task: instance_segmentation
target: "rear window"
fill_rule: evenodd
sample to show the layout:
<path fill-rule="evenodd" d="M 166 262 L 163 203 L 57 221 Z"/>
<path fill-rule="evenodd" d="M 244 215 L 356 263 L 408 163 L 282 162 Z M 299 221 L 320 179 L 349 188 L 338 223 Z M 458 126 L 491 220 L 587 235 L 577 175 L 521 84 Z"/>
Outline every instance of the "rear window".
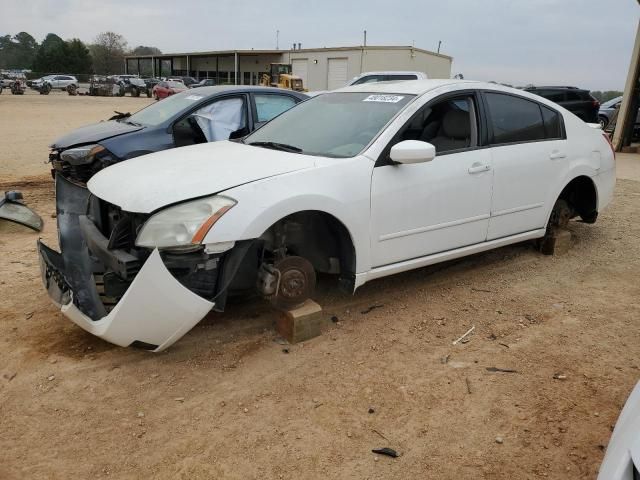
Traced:
<path fill-rule="evenodd" d="M 540 90 L 533 90 L 529 93 L 533 93 L 554 102 L 561 102 L 565 100 L 565 91 L 561 90 L 542 89 Z"/>
<path fill-rule="evenodd" d="M 582 94 L 582 92 L 576 91 L 567 91 L 567 101 L 575 101 L 586 100 L 585 95 Z"/>
<path fill-rule="evenodd" d="M 417 76 L 416 75 L 408 74 L 396 74 L 392 75 L 388 75 L 385 79 L 389 81 L 404 80 L 416 80 Z"/>

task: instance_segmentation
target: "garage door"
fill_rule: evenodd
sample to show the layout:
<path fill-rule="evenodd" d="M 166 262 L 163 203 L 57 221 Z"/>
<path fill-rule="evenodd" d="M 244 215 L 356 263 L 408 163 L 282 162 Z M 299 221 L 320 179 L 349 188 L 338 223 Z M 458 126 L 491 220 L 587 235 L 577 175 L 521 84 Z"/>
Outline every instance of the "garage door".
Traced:
<path fill-rule="evenodd" d="M 303 81 L 304 88 L 308 88 L 307 69 L 308 71 L 308 59 L 292 59 L 292 71 L 293 75 L 299 76 Z"/>
<path fill-rule="evenodd" d="M 329 58 L 328 61 L 328 89 L 331 90 L 343 87 L 347 84 L 347 58 Z"/>

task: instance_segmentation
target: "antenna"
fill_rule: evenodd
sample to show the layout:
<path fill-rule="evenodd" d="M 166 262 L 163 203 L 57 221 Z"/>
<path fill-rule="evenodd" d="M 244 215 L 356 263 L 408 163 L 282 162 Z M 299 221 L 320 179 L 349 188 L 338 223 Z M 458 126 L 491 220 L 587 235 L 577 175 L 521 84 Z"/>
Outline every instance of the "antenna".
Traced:
<path fill-rule="evenodd" d="M 440 39 L 438 43 L 437 53 L 439 54 L 440 52 L 440 50 L 442 42 Z"/>
<path fill-rule="evenodd" d="M 364 37 L 363 46 L 366 47 L 367 45 L 367 31 L 365 28 L 364 33 Z"/>
<path fill-rule="evenodd" d="M 279 50 L 279 30 L 277 30 L 276 33 L 276 50 Z"/>

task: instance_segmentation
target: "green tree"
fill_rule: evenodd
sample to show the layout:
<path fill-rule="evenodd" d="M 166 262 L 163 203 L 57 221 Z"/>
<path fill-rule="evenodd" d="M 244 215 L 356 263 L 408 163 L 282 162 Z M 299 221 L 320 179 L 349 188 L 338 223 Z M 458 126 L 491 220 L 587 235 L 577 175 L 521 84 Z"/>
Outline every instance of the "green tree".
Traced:
<path fill-rule="evenodd" d="M 0 36 L 0 68 L 17 69 L 27 69 L 32 67 L 38 45 L 36 41 L 31 35 L 26 32 L 20 32 L 12 37 L 9 35 Z"/>
<path fill-rule="evenodd" d="M 131 51 L 131 55 L 160 55 L 162 54 L 161 50 L 155 47 L 145 46 L 137 46 Z"/>
<path fill-rule="evenodd" d="M 121 73 L 124 69 L 124 59 L 127 49 L 127 43 L 123 36 L 112 32 L 103 32 L 97 36 L 93 44 L 89 46 L 93 62 L 93 66 L 95 73 L 102 74 L 116 74 Z"/>
<path fill-rule="evenodd" d="M 43 73 L 61 73 L 66 70 L 68 58 L 68 48 L 66 42 L 56 34 L 49 33 L 44 40 L 38 49 L 34 61 L 33 68 L 36 72 Z"/>
<path fill-rule="evenodd" d="M 68 72 L 79 74 L 91 73 L 92 69 L 92 59 L 89 50 L 85 44 L 78 39 L 72 39 L 66 42 L 67 46 L 68 59 L 66 67 Z"/>

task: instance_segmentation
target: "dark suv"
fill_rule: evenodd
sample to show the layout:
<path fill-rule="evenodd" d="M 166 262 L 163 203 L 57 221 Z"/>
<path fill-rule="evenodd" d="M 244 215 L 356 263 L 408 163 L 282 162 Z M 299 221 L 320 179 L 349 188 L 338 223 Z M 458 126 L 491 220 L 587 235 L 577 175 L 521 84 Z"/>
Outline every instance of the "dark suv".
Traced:
<path fill-rule="evenodd" d="M 563 86 L 533 86 L 524 88 L 525 91 L 536 94 L 556 103 L 570 111 L 587 123 L 599 123 L 598 113 L 600 105 L 599 101 L 591 95 L 589 91 L 575 87 Z"/>

